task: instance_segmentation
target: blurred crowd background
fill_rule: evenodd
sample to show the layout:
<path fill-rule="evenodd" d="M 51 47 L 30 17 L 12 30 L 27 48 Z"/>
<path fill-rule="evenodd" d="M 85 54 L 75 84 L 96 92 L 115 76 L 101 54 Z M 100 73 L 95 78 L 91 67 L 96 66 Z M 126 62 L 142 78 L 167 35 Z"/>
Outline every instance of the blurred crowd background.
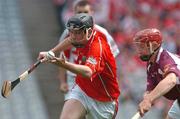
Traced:
<path fill-rule="evenodd" d="M 110 34 L 112 35 L 118 46 L 120 53 L 117 58 L 118 76 L 121 93 L 119 100 L 120 101 L 118 114 L 116 119 L 129 119 L 136 113 L 138 104 L 142 99 L 143 93 L 146 88 L 146 69 L 145 71 L 146 64 L 140 61 L 135 54 L 132 42 L 133 35 L 138 31 L 145 28 L 157 28 L 162 31 L 164 42 L 163 47 L 174 53 L 180 54 L 180 0 L 89 0 L 93 5 L 95 12 L 94 14 L 95 22 L 107 29 Z M 58 39 L 65 27 L 66 22 L 69 17 L 73 15 L 73 7 L 75 0 L 0 0 L 0 54 L 0 84 L 2 85 L 3 80 L 15 80 L 15 78 L 36 60 L 39 51 L 48 50 L 58 43 Z M 63 95 L 59 90 L 59 81 L 57 80 L 57 68 L 49 65 L 41 65 L 35 72 L 30 75 L 30 80 L 25 81 L 15 89 L 11 97 L 7 101 L 0 96 L 0 119 L 58 119 L 63 106 Z M 171 101 L 167 101 L 165 98 L 161 98 L 155 103 L 153 108 L 147 113 L 143 119 L 163 119 L 172 103 Z"/>

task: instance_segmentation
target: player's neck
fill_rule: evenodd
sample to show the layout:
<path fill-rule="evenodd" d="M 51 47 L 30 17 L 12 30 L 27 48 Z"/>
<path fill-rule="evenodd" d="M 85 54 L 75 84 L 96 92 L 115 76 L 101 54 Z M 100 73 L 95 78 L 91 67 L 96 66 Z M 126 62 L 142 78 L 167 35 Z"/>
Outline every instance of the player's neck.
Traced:
<path fill-rule="evenodd" d="M 149 63 L 155 63 L 157 56 L 158 52 L 155 52 L 151 57 L 149 61 Z"/>

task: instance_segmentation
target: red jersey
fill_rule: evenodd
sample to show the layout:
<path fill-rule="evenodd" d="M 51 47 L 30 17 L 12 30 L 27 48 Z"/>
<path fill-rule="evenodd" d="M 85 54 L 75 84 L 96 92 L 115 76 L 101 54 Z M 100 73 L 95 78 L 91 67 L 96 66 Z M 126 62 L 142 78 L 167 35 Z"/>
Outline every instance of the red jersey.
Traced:
<path fill-rule="evenodd" d="M 81 48 L 77 48 L 78 55 L 77 62 L 75 63 L 88 66 L 92 70 L 93 74 L 91 78 L 92 79 L 88 79 L 83 77 L 79 75 L 77 75 L 76 80 L 77 85 L 90 97 L 99 101 L 103 101 L 104 102 L 116 100 L 118 99 L 120 93 L 116 75 L 116 67 L 115 58 L 114 58 L 109 46 L 106 38 L 105 35 L 100 32 L 96 30 L 95 29 L 91 38 L 85 46 L 86 47 Z"/>

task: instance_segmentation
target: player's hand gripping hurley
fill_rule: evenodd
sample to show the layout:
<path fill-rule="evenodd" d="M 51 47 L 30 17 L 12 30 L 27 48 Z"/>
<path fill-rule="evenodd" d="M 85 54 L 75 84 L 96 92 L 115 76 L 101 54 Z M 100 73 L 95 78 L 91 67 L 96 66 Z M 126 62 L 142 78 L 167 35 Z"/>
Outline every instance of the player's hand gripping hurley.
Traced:
<path fill-rule="evenodd" d="M 12 82 L 7 80 L 5 81 L 4 82 L 2 86 L 1 93 L 4 98 L 7 98 L 15 87 L 16 85 L 20 83 L 20 81 L 24 80 L 24 78 L 25 80 L 27 76 L 40 64 L 41 64 L 41 60 L 38 60 L 37 62 L 33 64 L 30 68 L 20 75 L 16 80 L 12 81 Z"/>

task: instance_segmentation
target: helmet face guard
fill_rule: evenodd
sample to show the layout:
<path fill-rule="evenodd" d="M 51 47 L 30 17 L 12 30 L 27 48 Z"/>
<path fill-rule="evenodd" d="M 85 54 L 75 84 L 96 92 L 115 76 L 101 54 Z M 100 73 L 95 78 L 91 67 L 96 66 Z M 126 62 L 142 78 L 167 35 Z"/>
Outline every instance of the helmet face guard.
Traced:
<path fill-rule="evenodd" d="M 151 57 L 159 48 L 158 46 L 153 52 L 147 55 L 140 55 L 140 59 L 143 61 L 149 61 Z"/>
<path fill-rule="evenodd" d="M 151 57 L 152 55 L 150 51 L 149 50 L 149 45 L 145 44 L 147 43 L 138 42 L 134 42 L 136 52 L 138 52 L 136 53 L 141 55 L 139 56 L 142 61 L 148 61 Z"/>
<path fill-rule="evenodd" d="M 149 53 L 147 53 L 147 52 L 143 54 L 143 52 L 140 56 L 140 59 L 143 61 L 149 61 L 152 55 L 160 48 L 162 41 L 162 37 L 160 31 L 156 29 L 145 29 L 136 33 L 134 38 L 133 40 L 137 47 L 138 45 L 136 44 L 141 43 L 139 44 L 144 44 L 144 47 L 146 48 L 140 47 L 138 47 L 138 49 L 143 50 L 145 50 L 145 48 L 149 50 Z M 157 45 L 157 47 L 153 49 L 152 43 L 153 44 L 155 42 Z"/>

